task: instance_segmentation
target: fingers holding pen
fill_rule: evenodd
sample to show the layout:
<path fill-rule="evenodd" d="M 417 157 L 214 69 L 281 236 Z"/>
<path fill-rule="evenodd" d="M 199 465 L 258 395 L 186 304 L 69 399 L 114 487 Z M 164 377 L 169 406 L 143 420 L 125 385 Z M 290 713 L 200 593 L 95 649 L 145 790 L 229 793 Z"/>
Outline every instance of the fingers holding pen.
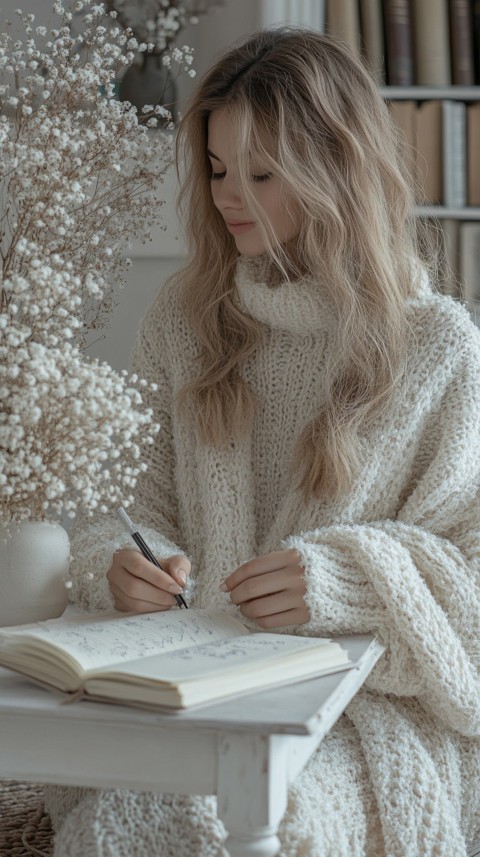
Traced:
<path fill-rule="evenodd" d="M 153 587 L 135 584 L 132 585 L 128 578 L 123 579 L 119 578 L 118 582 L 110 581 L 110 587 L 116 609 L 128 612 L 143 613 L 168 610 L 176 605 L 175 597 Z"/>
<path fill-rule="evenodd" d="M 159 561 L 163 568 L 158 568 L 135 549 L 124 548 L 114 554 L 111 567 L 106 574 L 117 609 L 138 612 L 148 612 L 169 609 L 176 604 L 175 595 L 180 595 L 183 589 L 181 571 L 187 576 L 190 570 L 190 563 L 186 557 L 172 557 Z"/>
<path fill-rule="evenodd" d="M 185 555 L 180 554 L 159 560 L 160 563 L 163 569 L 183 588 L 191 571 L 191 563 Z"/>
<path fill-rule="evenodd" d="M 164 590 L 177 594 L 181 592 L 182 586 L 172 578 L 170 571 L 171 567 L 171 563 L 169 559 L 157 559 L 162 568 L 157 567 L 136 550 L 127 548 L 119 551 L 116 555 L 122 567 L 126 569 L 132 576 Z"/>

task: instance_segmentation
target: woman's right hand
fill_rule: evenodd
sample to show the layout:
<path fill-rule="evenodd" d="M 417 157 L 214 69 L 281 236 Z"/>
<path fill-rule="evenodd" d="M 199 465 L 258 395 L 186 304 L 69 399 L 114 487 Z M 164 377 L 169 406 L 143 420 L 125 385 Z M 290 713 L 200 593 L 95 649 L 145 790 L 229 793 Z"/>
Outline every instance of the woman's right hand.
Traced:
<path fill-rule="evenodd" d="M 163 569 L 158 569 L 137 550 L 129 548 L 123 548 L 115 552 L 107 575 L 116 609 L 123 611 L 141 613 L 167 610 L 176 605 L 175 595 L 181 593 L 191 569 L 191 563 L 185 555 L 177 555 L 166 558 L 157 558 Z"/>

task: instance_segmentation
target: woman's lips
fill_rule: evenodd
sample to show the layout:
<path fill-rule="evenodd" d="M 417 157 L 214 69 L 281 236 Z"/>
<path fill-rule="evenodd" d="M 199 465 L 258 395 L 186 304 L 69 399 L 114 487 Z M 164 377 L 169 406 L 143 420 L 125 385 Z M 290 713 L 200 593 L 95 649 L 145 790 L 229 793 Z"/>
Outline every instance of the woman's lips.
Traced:
<path fill-rule="evenodd" d="M 255 222 L 230 222 L 226 221 L 227 229 L 233 234 L 239 234 L 247 231 L 251 229 L 255 226 Z"/>

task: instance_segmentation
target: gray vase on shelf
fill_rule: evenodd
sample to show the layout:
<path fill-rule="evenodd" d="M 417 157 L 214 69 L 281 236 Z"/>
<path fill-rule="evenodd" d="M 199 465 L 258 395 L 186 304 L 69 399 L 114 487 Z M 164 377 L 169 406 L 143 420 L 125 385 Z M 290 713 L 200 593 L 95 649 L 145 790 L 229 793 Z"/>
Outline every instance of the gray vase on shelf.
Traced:
<path fill-rule="evenodd" d="M 141 121 L 142 109 L 145 105 L 162 105 L 171 112 L 174 123 L 178 117 L 177 104 L 177 94 L 176 87 L 169 68 L 162 63 L 162 53 L 145 52 L 142 56 L 141 63 L 132 65 L 128 68 L 120 82 L 119 89 L 119 97 L 121 101 L 129 101 L 137 110 Z M 164 125 L 160 119 L 158 127 Z"/>

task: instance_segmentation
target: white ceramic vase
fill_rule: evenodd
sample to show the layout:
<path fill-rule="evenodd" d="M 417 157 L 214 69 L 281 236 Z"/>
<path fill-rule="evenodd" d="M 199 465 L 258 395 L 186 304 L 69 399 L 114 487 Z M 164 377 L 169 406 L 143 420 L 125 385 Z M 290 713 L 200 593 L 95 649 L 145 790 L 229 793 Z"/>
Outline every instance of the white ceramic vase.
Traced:
<path fill-rule="evenodd" d="M 68 533 L 59 524 L 46 521 L 25 521 L 18 525 L 11 525 L 10 530 L 0 527 L 0 626 L 22 624 L 59 616 L 64 610 L 67 604 L 67 590 L 64 584 L 68 574 L 70 549 Z"/>

